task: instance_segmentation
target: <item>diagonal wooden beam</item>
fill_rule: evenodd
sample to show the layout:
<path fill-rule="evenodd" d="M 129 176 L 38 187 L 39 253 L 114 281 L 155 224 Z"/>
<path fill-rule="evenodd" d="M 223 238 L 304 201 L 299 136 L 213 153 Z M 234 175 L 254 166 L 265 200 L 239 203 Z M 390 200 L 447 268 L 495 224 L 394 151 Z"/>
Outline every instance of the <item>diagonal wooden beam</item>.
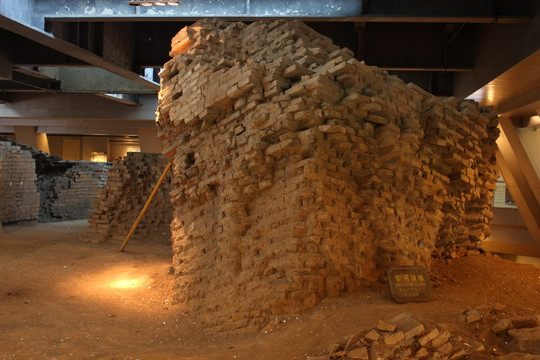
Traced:
<path fill-rule="evenodd" d="M 497 156 L 497 163 L 504 179 L 525 224 L 536 244 L 540 247 L 540 202 L 537 198 L 533 189 L 540 190 L 539 181 L 537 176 L 511 122 L 509 118 L 500 118 L 500 124 L 501 134 L 497 142 L 499 149 Z"/>
<path fill-rule="evenodd" d="M 524 186 L 528 186 L 531 190 L 537 203 L 540 204 L 540 180 L 536 171 L 529 157 L 510 118 L 506 117 L 499 117 L 499 125 L 501 132 L 500 140 L 505 142 L 508 146 L 508 151 L 512 152 L 515 163 L 519 165 L 519 169 L 525 179 Z M 510 159 L 504 154 L 503 154 L 508 161 Z M 509 157 L 510 153 L 507 154 Z"/>
<path fill-rule="evenodd" d="M 528 193 L 525 189 L 519 186 L 509 165 L 504 158 L 501 151 L 497 155 L 497 163 L 503 177 L 521 216 L 531 236 L 540 249 L 540 224 L 538 220 L 540 217 L 538 205 L 534 202 L 535 204 L 531 206 L 530 201 L 532 199 L 527 197 Z"/>

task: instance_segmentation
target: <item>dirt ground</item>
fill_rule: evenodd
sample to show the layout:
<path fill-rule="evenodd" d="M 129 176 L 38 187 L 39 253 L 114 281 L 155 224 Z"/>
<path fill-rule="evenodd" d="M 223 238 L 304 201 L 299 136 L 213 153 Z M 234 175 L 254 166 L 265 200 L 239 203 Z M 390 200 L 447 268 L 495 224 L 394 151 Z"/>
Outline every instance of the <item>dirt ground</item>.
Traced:
<path fill-rule="evenodd" d="M 4 225 L 0 240 L 0 359 L 269 359 L 306 359 L 307 355 L 324 355 L 332 343 L 342 342 L 345 336 L 376 326 L 378 319 L 387 319 L 404 311 L 447 324 L 453 335 L 480 341 L 486 346 L 486 351 L 477 357 L 486 359 L 505 352 L 503 340 L 489 333 L 489 319 L 473 324 L 457 321 L 461 311 L 485 304 L 501 304 L 506 307 L 493 318 L 513 317 L 540 313 L 540 269 L 527 265 L 516 264 L 496 257 L 476 256 L 449 260 L 439 259 L 432 264 L 433 301 L 425 303 L 397 304 L 390 298 L 387 288 L 383 285 L 344 297 L 325 300 L 311 311 L 294 316 L 276 319 L 280 326 L 267 333 L 235 334 L 215 333 L 199 328 L 194 317 L 185 309 L 171 303 L 173 280 L 171 273 L 171 251 L 169 246 L 130 243 L 123 254 L 118 251 L 119 243 L 90 244 L 79 241 L 87 224 L 85 220 L 59 223 Z"/>

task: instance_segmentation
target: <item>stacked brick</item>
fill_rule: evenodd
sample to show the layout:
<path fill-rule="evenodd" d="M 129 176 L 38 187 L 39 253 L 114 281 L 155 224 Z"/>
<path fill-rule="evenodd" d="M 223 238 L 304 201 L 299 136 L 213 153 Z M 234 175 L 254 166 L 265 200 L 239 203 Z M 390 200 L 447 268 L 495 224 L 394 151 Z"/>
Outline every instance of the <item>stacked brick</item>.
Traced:
<path fill-rule="evenodd" d="M 87 219 L 92 211 L 95 197 L 97 193 L 107 182 L 107 172 L 110 167 L 110 163 L 97 163 L 82 161 L 64 161 L 61 157 L 48 154 L 31 147 L 0 136 L 0 141 L 12 146 L 17 147 L 31 155 L 35 164 L 32 168 L 35 186 L 38 192 L 39 211 L 38 222 L 44 222 L 81 219 Z"/>
<path fill-rule="evenodd" d="M 130 153 L 121 160 L 115 160 L 109 172 L 107 185 L 98 193 L 93 212 L 89 219 L 90 226 L 86 229 L 85 239 L 90 242 L 99 243 L 110 240 L 123 241 L 130 230 L 163 172 L 168 162 L 167 158 L 160 154 L 140 153 Z M 163 244 L 170 244 L 171 233 L 170 228 L 173 212 L 169 194 L 172 177 L 170 171 L 152 202 L 133 236 L 131 241 L 142 241 Z"/>
<path fill-rule="evenodd" d="M 87 219 L 92 212 L 97 193 L 106 185 L 108 171 L 110 167 L 110 163 L 96 163 L 83 161 L 73 162 L 65 162 L 61 161 L 59 165 L 63 163 L 69 167 L 60 172 L 51 173 L 50 171 L 38 177 L 38 186 L 41 194 L 40 217 L 40 221 L 63 220 Z M 62 168 L 61 165 L 56 168 Z"/>
<path fill-rule="evenodd" d="M 30 152 L 25 150 L 6 141 L 0 141 L 0 224 L 14 222 L 35 220 L 38 218 L 39 210 L 39 194 L 36 189 L 35 180 L 36 180 L 35 165 L 34 161 Z"/>
<path fill-rule="evenodd" d="M 180 31 L 172 42 L 171 60 L 163 67 L 157 119 L 164 154 L 174 161 L 173 171 L 178 183 L 170 193 L 175 209 L 172 231 L 177 300 L 199 313 L 202 323 L 217 328 L 260 328 L 275 314 L 293 314 L 312 307 L 322 298 L 354 290 L 379 279 L 390 265 L 429 265 L 432 253 L 461 245 L 475 247 L 488 233 L 491 199 L 497 177 L 495 163 L 497 115 L 489 109 L 478 109 L 473 103 L 435 97 L 421 89 L 356 60 L 350 50 L 340 48 L 302 23 L 281 21 L 244 23 L 202 20 Z"/>

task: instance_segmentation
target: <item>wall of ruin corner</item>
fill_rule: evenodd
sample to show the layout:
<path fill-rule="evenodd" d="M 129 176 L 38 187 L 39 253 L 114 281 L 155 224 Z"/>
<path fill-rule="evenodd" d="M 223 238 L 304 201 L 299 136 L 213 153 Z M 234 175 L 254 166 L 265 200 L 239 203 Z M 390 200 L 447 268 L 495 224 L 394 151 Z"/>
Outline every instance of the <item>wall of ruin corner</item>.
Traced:
<path fill-rule="evenodd" d="M 475 247 L 488 235 L 491 200 L 497 177 L 495 161 L 498 116 L 489 109 L 479 109 L 474 103 L 438 98 L 375 67 L 367 66 L 355 59 L 351 50 L 342 49 L 301 22 L 261 21 L 250 24 L 203 20 L 181 30 L 172 41 L 171 61 L 164 66 L 157 117 L 163 153 L 174 160 L 173 173 L 179 182 L 171 194 L 175 210 L 172 231 L 177 300 L 199 314 L 201 323 L 219 329 L 251 329 L 264 326 L 270 318 L 279 314 L 294 314 L 313 307 L 322 299 L 358 289 L 381 278 L 390 265 L 421 265 L 429 267 L 431 254 L 457 245 Z"/>
<path fill-rule="evenodd" d="M 108 173 L 107 184 L 97 194 L 92 214 L 89 219 L 89 226 L 85 231 L 84 241 L 96 243 L 111 241 L 123 242 L 127 236 L 166 167 L 169 162 L 166 157 L 158 153 L 129 152 L 121 159 L 115 159 Z M 169 193 L 171 189 L 172 177 L 169 171 L 132 236 L 131 241 L 161 244 L 170 244 L 171 234 L 170 230 L 173 214 L 173 210 L 170 200 Z"/>

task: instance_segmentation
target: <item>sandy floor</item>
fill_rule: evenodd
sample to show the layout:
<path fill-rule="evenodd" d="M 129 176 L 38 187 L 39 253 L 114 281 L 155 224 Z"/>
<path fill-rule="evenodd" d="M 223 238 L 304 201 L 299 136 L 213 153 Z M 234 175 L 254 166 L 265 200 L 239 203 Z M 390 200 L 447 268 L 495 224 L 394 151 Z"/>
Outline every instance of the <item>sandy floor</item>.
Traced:
<path fill-rule="evenodd" d="M 482 326 L 456 322 L 462 310 L 485 304 L 502 303 L 507 309 L 500 316 L 540 314 L 540 269 L 527 265 L 519 265 L 497 258 L 480 256 L 435 262 L 433 266 L 434 300 L 428 303 L 396 304 L 390 298 L 384 286 L 336 299 L 326 300 L 311 311 L 288 318 L 277 319 L 281 326 L 266 334 L 257 333 L 238 335 L 210 332 L 197 326 L 196 319 L 185 309 L 171 304 L 173 277 L 170 272 L 172 252 L 168 246 L 130 243 L 123 254 L 118 252 L 119 243 L 93 244 L 81 243 L 80 238 L 87 224 L 85 221 L 4 226 L 0 241 L 0 359 L 304 359 L 309 355 L 323 355 L 332 343 L 341 342 L 345 336 L 376 325 L 378 319 L 387 319 L 404 310 L 449 325 L 454 333 L 483 341 L 488 351 L 481 358 L 489 358 L 505 352 L 500 340 L 489 336 Z"/>

